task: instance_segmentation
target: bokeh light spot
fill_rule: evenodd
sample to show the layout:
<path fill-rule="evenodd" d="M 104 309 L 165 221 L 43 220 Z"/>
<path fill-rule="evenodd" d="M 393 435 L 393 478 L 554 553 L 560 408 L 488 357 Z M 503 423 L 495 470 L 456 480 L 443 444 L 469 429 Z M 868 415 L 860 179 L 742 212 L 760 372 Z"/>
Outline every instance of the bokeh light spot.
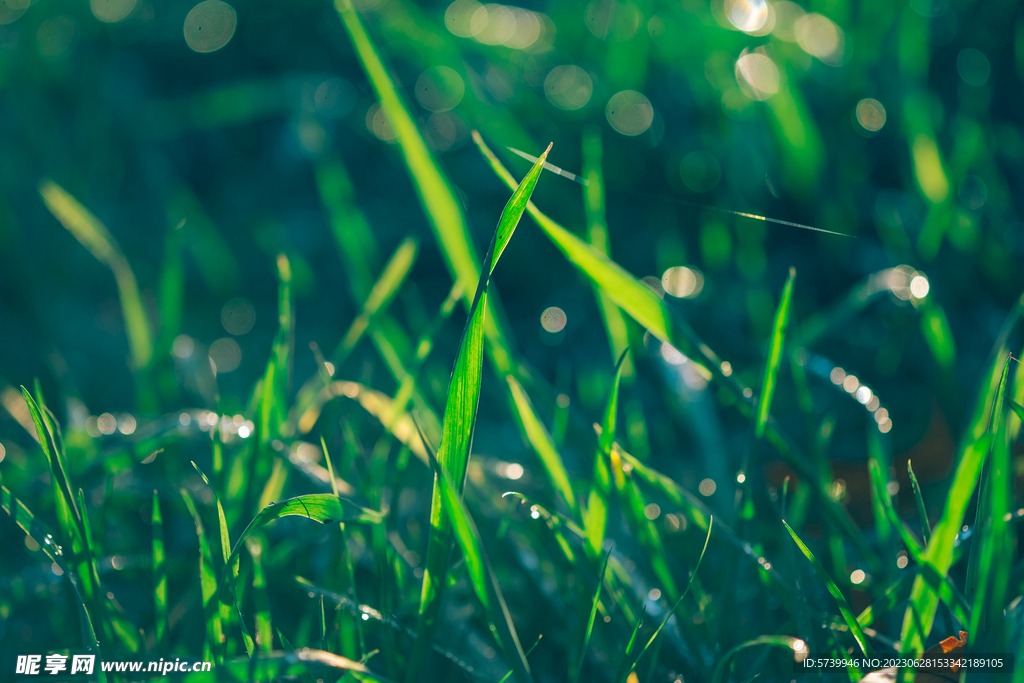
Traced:
<path fill-rule="evenodd" d="M 714 494 L 717 488 L 716 482 L 709 478 L 705 478 L 698 484 L 698 490 L 703 496 L 708 497 Z"/>
<path fill-rule="evenodd" d="M 702 273 L 698 269 L 682 266 L 668 268 L 662 275 L 662 285 L 666 293 L 676 298 L 692 298 L 697 296 L 703 288 L 704 280 Z"/>
<path fill-rule="evenodd" d="M 962 79 L 967 83 L 974 86 L 983 86 L 988 80 L 991 72 L 991 68 L 989 60 L 985 54 L 976 49 L 970 48 L 965 48 L 959 54 L 957 60 L 957 69 Z"/>
<path fill-rule="evenodd" d="M 128 17 L 136 6 L 138 0 L 91 0 L 90 4 L 90 8 L 93 14 L 99 21 L 107 23 L 116 23 L 121 21 Z"/>
<path fill-rule="evenodd" d="M 780 74 L 777 67 L 769 56 L 756 52 L 744 52 L 736 62 L 735 71 L 737 82 L 749 87 L 743 91 L 753 99 L 764 100 L 779 91 L 780 82 Z"/>
<path fill-rule="evenodd" d="M 555 307 L 549 307 L 543 311 L 540 319 L 542 328 L 549 333 L 557 333 L 565 328 L 567 321 L 567 317 L 565 313 L 561 308 Z"/>
<path fill-rule="evenodd" d="M 654 110 L 649 100 L 641 93 L 630 90 L 625 90 L 617 93 L 610 98 L 606 107 L 606 116 L 609 123 L 617 132 L 627 136 L 636 136 L 641 134 L 649 128 L 654 119 Z"/>
<path fill-rule="evenodd" d="M 234 35 L 237 23 L 237 14 L 232 6 L 220 0 L 205 0 L 192 8 L 185 20 L 184 27 L 184 37 L 189 47 L 196 52 L 207 53 L 216 51 L 224 47 Z"/>
<path fill-rule="evenodd" d="M 340 118 L 351 112 L 356 100 L 356 90 L 350 82 L 342 78 L 329 78 L 321 83 L 317 88 L 314 94 L 314 103 L 318 112 L 329 118 Z"/>
<path fill-rule="evenodd" d="M 866 577 L 865 571 L 858 569 L 852 572 L 850 576 L 850 581 L 854 584 L 862 584 Z"/>
<path fill-rule="evenodd" d="M 72 17 L 65 15 L 58 15 L 47 19 L 40 24 L 36 34 L 37 48 L 41 57 L 48 59 L 58 59 L 68 54 L 76 42 L 77 34 L 77 24 Z"/>
<path fill-rule="evenodd" d="M 870 98 L 866 98 L 859 101 L 855 109 L 856 120 L 865 130 L 873 133 L 879 131 L 884 125 L 886 121 L 886 111 L 883 105 L 877 100 Z"/>
<path fill-rule="evenodd" d="M 221 321 L 225 330 L 233 335 L 243 335 L 251 330 L 255 322 L 255 308 L 248 300 L 241 298 L 229 300 L 223 307 L 221 313 Z"/>
<path fill-rule="evenodd" d="M 461 100 L 465 91 L 464 81 L 459 74 L 451 68 L 443 66 L 430 67 L 422 73 L 416 82 L 414 90 L 417 101 L 427 110 L 433 112 L 444 112 L 453 109 Z"/>
<path fill-rule="evenodd" d="M 762 29 L 768 21 L 769 13 L 769 8 L 766 0 L 725 0 L 725 11 L 728 21 L 739 30 L 749 33 L 756 32 Z"/>
<path fill-rule="evenodd" d="M 241 349 L 235 340 L 229 337 L 225 337 L 217 340 L 212 343 L 209 350 L 209 356 L 216 368 L 217 373 L 226 373 L 234 371 L 240 365 L 241 359 Z"/>
<path fill-rule="evenodd" d="M 31 0 L 0 0 L 0 25 L 12 23 L 22 16 L 31 4 Z"/>
<path fill-rule="evenodd" d="M 544 91 L 547 98 L 554 106 L 566 110 L 577 110 L 583 107 L 589 102 L 593 92 L 593 81 L 586 71 L 574 65 L 561 65 L 551 70 L 544 82 Z"/>
<path fill-rule="evenodd" d="M 835 66 L 841 65 L 843 56 L 845 38 L 841 29 L 833 22 L 825 16 L 814 13 L 810 13 L 803 16 L 794 22 L 793 30 L 799 45 L 804 51 L 825 63 Z"/>
<path fill-rule="evenodd" d="M 642 17 L 640 11 L 636 5 L 631 2 L 618 0 L 592 0 L 586 7 L 584 20 L 587 27 L 595 36 L 602 40 L 613 41 L 627 41 L 635 35 L 640 25 Z"/>

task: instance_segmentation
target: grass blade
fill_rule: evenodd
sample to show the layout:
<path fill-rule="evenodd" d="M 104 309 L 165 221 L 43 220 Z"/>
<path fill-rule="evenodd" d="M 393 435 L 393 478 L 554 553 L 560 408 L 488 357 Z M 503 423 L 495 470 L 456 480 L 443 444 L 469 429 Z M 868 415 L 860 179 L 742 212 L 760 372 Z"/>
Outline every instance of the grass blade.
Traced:
<path fill-rule="evenodd" d="M 200 563 L 199 568 L 201 592 L 207 636 L 207 644 L 204 650 L 204 660 L 216 656 L 220 662 L 225 638 L 219 607 L 216 572 L 205 530 L 197 508 L 188 491 L 183 488 L 179 491 L 186 506 L 194 521 L 200 549 Z"/>
<path fill-rule="evenodd" d="M 731 668 L 733 658 L 740 652 L 746 649 L 763 645 L 788 649 L 794 651 L 804 642 L 791 636 L 771 635 L 766 635 L 749 640 L 734 647 L 718 660 L 712 680 L 713 683 L 724 683 Z"/>
<path fill-rule="evenodd" d="M 586 659 L 586 655 L 592 634 L 598 608 L 603 585 L 609 559 L 611 554 L 611 550 L 606 552 L 598 573 L 597 585 L 592 600 L 590 613 L 588 619 L 583 642 L 580 649 L 579 660 L 573 680 L 573 683 L 578 683 Z"/>
<path fill-rule="evenodd" d="M 926 546 L 929 542 L 932 530 L 922 493 L 921 487 L 913 469 L 911 461 L 907 460 L 908 473 L 912 487 L 919 517 L 920 517 L 922 526 L 922 540 Z"/>
<path fill-rule="evenodd" d="M 546 150 L 517 188 L 503 211 L 485 261 L 491 268 L 483 273 L 477 286 L 474 302 L 464 332 L 451 377 L 443 419 L 441 443 L 437 458 L 441 472 L 455 482 L 460 495 L 464 485 L 470 453 L 480 392 L 483 356 L 484 323 L 487 307 L 487 293 L 490 271 L 496 263 L 496 256 L 504 249 L 520 219 L 543 167 L 547 154 Z M 445 516 L 441 480 L 435 475 L 430 521 L 431 527 L 421 594 L 416 640 L 407 671 L 407 681 L 411 681 L 423 666 L 433 638 L 440 595 L 444 585 L 452 541 L 451 521 Z"/>
<path fill-rule="evenodd" d="M 837 602 L 842 616 L 864 655 L 871 656 L 872 650 L 862 628 L 852 611 L 846 599 L 838 587 L 821 564 L 792 528 L 783 520 L 784 526 L 805 557 L 811 562 L 819 576 Z"/>
<path fill-rule="evenodd" d="M 152 560 L 153 582 L 155 637 L 157 652 L 166 655 L 169 636 L 167 614 L 168 593 L 163 524 L 158 493 L 155 489 L 153 493 L 151 518 L 152 536 Z"/>
<path fill-rule="evenodd" d="M 537 416 L 531 401 L 522 386 L 511 374 L 506 377 L 512 399 L 512 412 L 518 421 L 521 430 L 540 459 L 556 491 L 558 491 L 570 509 L 576 510 L 577 504 L 568 475 L 554 440 L 544 425 Z"/>
<path fill-rule="evenodd" d="M 775 315 L 772 328 L 772 335 L 763 374 L 761 390 L 757 404 L 755 427 L 755 439 L 763 438 L 768 421 L 772 401 L 777 384 L 778 373 L 781 363 L 787 328 L 789 322 L 793 287 L 796 274 L 796 269 L 791 267 Z"/>
<path fill-rule="evenodd" d="M 623 365 L 627 355 L 627 351 L 622 352 L 615 367 L 612 385 L 609 390 L 595 456 L 593 482 L 583 519 L 591 556 L 596 558 L 601 553 L 604 540 L 608 516 L 608 503 L 611 483 L 610 478 L 609 462 L 617 425 L 618 397 Z M 616 475 L 621 478 L 621 470 L 617 470 Z M 622 488 L 619 484 L 617 480 L 617 488 Z"/>
<path fill-rule="evenodd" d="M 112 271 L 116 282 L 134 367 L 138 369 L 146 368 L 152 359 L 153 351 L 152 332 L 135 276 L 119 247 L 105 226 L 90 212 L 62 188 L 51 180 L 45 179 L 39 184 L 39 192 L 48 209 L 68 231 L 102 263 Z"/>

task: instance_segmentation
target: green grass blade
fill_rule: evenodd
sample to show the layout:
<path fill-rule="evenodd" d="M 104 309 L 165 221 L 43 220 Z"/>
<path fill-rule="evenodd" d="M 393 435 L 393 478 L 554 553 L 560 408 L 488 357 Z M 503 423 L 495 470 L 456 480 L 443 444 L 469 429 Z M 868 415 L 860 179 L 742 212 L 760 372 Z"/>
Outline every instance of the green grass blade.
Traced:
<path fill-rule="evenodd" d="M 413 237 L 407 237 L 394 252 L 367 296 L 360 312 L 349 328 L 331 358 L 338 366 L 360 340 L 371 323 L 374 316 L 388 307 L 406 279 L 415 263 L 418 251 L 418 243 Z"/>
<path fill-rule="evenodd" d="M 460 494 L 464 485 L 471 448 L 480 391 L 484 346 L 484 324 L 487 308 L 487 291 L 490 274 L 488 269 L 481 276 L 452 373 L 443 420 L 441 442 L 437 457 L 441 472 L 455 483 Z M 451 546 L 451 521 L 445 516 L 440 480 L 435 476 L 430 519 L 431 526 L 421 594 L 416 640 L 407 671 L 407 680 L 423 667 L 433 637 L 440 594 L 443 589 Z M 495 253 L 506 245 L 521 217 L 528 199 L 543 168 L 545 151 L 516 189 L 503 211 L 485 260 L 492 268 L 496 264 Z"/>
<path fill-rule="evenodd" d="M 252 558 L 254 599 L 256 607 L 255 621 L 256 645 L 261 653 L 270 653 L 273 649 L 273 630 L 271 622 L 270 601 L 267 583 L 263 568 L 263 557 L 266 546 L 258 534 L 249 538 L 247 542 L 249 553 Z"/>
<path fill-rule="evenodd" d="M 82 646 L 88 653 L 101 656 L 100 645 L 96 635 L 89 609 L 79 587 L 78 579 L 65 560 L 63 550 L 57 543 L 55 534 L 30 511 L 28 507 L 5 487 L 0 484 L 0 507 L 24 532 L 28 536 L 34 540 L 44 554 L 61 569 L 68 580 L 75 595 L 79 617 Z M 102 683 L 106 682 L 106 675 L 97 667 L 98 680 Z"/>
<path fill-rule="evenodd" d="M 626 683 L 631 668 L 628 662 L 631 658 L 635 646 L 638 641 L 639 632 L 643 625 L 646 614 L 646 606 L 641 608 L 641 613 L 635 622 L 629 639 L 626 646 L 616 673 L 612 678 L 613 683 Z"/>
<path fill-rule="evenodd" d="M 194 521 L 200 549 L 199 577 L 207 639 L 207 648 L 204 652 L 204 658 L 216 657 L 221 662 L 225 638 L 219 605 L 216 571 L 206 534 L 201 518 L 193 500 L 187 490 L 182 488 L 180 493 L 186 506 Z"/>
<path fill-rule="evenodd" d="M 591 608 L 586 627 L 584 638 L 579 651 L 579 660 L 573 680 L 573 683 L 578 683 L 586 658 L 587 652 L 591 638 L 600 600 L 603 585 L 609 559 L 611 554 L 611 549 L 605 553 L 598 574 L 598 578 L 596 587 L 591 604 Z"/>
<path fill-rule="evenodd" d="M 151 518 L 152 536 L 152 559 L 155 637 L 157 652 L 161 654 L 167 654 L 169 633 L 167 608 L 168 600 L 167 572 L 165 562 L 165 553 L 163 523 L 158 493 L 155 489 L 153 493 Z"/>
<path fill-rule="evenodd" d="M 369 669 L 366 665 L 327 651 L 302 647 L 299 651 L 276 651 L 266 654 L 258 654 L 251 659 L 246 657 L 225 661 L 209 671 L 185 674 L 181 679 L 184 683 L 218 683 L 226 681 L 248 682 L 253 681 L 288 680 L 313 672 L 319 679 L 332 680 L 349 672 L 357 679 L 377 683 L 391 683 L 390 679 Z"/>
<path fill-rule="evenodd" d="M 842 616 L 864 655 L 871 656 L 872 650 L 862 628 L 852 611 L 846 599 L 838 587 L 821 564 L 792 528 L 783 520 L 784 526 L 805 557 L 811 562 L 814 568 L 836 601 Z"/>
<path fill-rule="evenodd" d="M 435 463 L 436 481 L 439 485 L 445 512 L 451 523 L 463 556 L 471 583 L 478 598 L 484 606 L 490 628 L 512 669 L 514 677 L 519 683 L 532 683 L 530 668 L 496 578 L 484 549 L 479 532 L 455 484 L 439 463 Z"/>
<path fill-rule="evenodd" d="M 329 524 L 340 522 L 380 523 L 383 519 L 383 513 L 364 508 L 344 498 L 330 494 L 305 494 L 273 504 L 260 511 L 248 525 L 236 541 L 226 560 L 226 567 L 230 566 L 241 550 L 246 539 L 273 521 L 288 516 L 304 517 L 322 524 Z"/>
<path fill-rule="evenodd" d="M 950 326 L 944 311 L 938 304 L 933 301 L 933 297 L 929 297 L 928 302 L 921 312 L 920 322 L 923 336 L 938 365 L 944 370 L 950 370 L 956 365 L 956 347 Z"/>
<path fill-rule="evenodd" d="M 340 521 L 339 526 L 344 563 L 347 594 L 353 605 L 358 605 L 358 598 L 351 552 L 348 541 L 348 535 L 344 523 Z M 338 481 L 336 477 L 326 440 L 321 435 L 321 443 L 334 495 L 339 497 Z M 353 620 L 359 648 L 358 655 L 366 651 L 365 641 L 361 620 L 357 618 Z"/>
<path fill-rule="evenodd" d="M 736 646 L 720 657 L 716 666 L 711 683 L 725 683 L 732 666 L 732 660 L 739 652 L 753 647 L 768 646 L 787 649 L 794 651 L 802 641 L 790 636 L 772 635 L 766 635 L 749 640 Z"/>
<path fill-rule="evenodd" d="M 49 427 L 47 418 L 35 400 L 25 387 L 21 387 L 22 393 L 37 434 L 37 439 L 47 458 L 53 479 L 66 505 L 73 516 L 72 527 L 66 530 L 68 534 L 68 541 L 80 535 L 82 516 L 71 489 L 71 485 L 60 450 L 55 439 L 54 431 Z"/>
<path fill-rule="evenodd" d="M 617 425 L 618 397 L 623 365 L 628 349 L 621 354 L 616 364 L 612 384 L 609 390 L 602 421 L 600 434 L 595 455 L 592 486 L 583 518 L 591 557 L 598 557 L 602 551 L 608 516 L 608 505 L 611 483 L 609 465 L 612 444 L 614 443 Z"/>
<path fill-rule="evenodd" d="M 796 274 L 796 269 L 791 267 L 775 315 L 772 327 L 772 334 L 762 379 L 761 389 L 757 403 L 755 427 L 755 437 L 759 439 L 763 438 L 768 421 L 773 397 L 776 389 L 779 369 L 782 359 L 787 327 L 789 322 L 793 287 Z"/>
<path fill-rule="evenodd" d="M 926 546 L 929 542 L 932 531 L 926 506 L 924 501 L 920 484 L 913 470 L 911 461 L 908 459 L 907 464 L 909 476 L 918 512 L 922 526 L 922 540 Z"/>
<path fill-rule="evenodd" d="M 513 414 L 517 419 L 521 430 L 540 459 L 555 489 L 559 492 L 569 508 L 575 510 L 577 504 L 570 480 L 554 440 L 537 415 L 531 401 L 522 386 L 511 374 L 506 377 L 512 399 Z"/>
<path fill-rule="evenodd" d="M 134 366 L 138 369 L 146 368 L 152 359 L 153 349 L 151 328 L 135 276 L 122 252 L 107 229 L 97 218 L 61 187 L 49 179 L 44 179 L 39 186 L 39 192 L 48 209 L 68 231 L 102 263 L 112 271 L 116 281 Z"/>

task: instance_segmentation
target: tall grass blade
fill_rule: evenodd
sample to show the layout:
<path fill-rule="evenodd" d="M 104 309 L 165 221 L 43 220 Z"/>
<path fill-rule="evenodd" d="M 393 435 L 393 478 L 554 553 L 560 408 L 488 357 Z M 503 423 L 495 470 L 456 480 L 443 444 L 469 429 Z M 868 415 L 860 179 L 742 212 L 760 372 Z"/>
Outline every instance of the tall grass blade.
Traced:
<path fill-rule="evenodd" d="M 591 556 L 596 558 L 601 553 L 607 524 L 609 499 L 611 480 L 610 462 L 612 446 L 615 440 L 618 408 L 618 398 L 623 366 L 628 349 L 622 352 L 616 364 L 612 383 L 605 406 L 601 428 L 595 455 L 592 485 L 583 519 Z M 621 478 L 621 469 L 615 473 Z"/>
<path fill-rule="evenodd" d="M 215 656 L 218 662 L 222 661 L 223 648 L 226 641 L 219 606 L 217 574 L 206 533 L 197 508 L 191 496 L 186 489 L 182 488 L 180 493 L 186 506 L 194 521 L 200 550 L 199 574 L 204 617 L 206 627 L 207 643 L 204 652 L 204 660 Z"/>
<path fill-rule="evenodd" d="M 165 655 L 168 651 L 168 616 L 167 612 L 168 598 L 167 572 L 165 562 L 165 553 L 163 525 L 158 492 L 154 489 L 152 501 L 151 526 L 152 530 L 152 558 L 155 640 L 157 652 Z"/>
<path fill-rule="evenodd" d="M 869 656 L 873 653 L 864 633 L 863 629 L 853 613 L 844 595 L 812 552 L 803 542 L 792 528 L 783 520 L 784 526 L 805 557 L 809 560 L 829 591 L 836 601 L 842 616 L 864 655 Z"/>
<path fill-rule="evenodd" d="M 538 456 L 551 482 L 570 509 L 576 510 L 577 502 L 566 470 L 553 438 L 538 417 L 532 403 L 522 386 L 511 374 L 506 377 L 512 399 L 512 413 L 517 418 L 521 430 Z"/>
<path fill-rule="evenodd" d="M 926 506 L 924 501 L 920 484 L 913 469 L 912 462 L 908 459 L 907 463 L 908 473 L 916 503 L 918 514 L 920 518 L 922 527 L 922 540 L 926 546 L 929 542 L 932 531 Z"/>
<path fill-rule="evenodd" d="M 136 278 L 127 261 L 116 242 L 107 229 L 97 218 L 62 188 L 51 180 L 43 179 L 38 188 L 46 207 L 70 233 L 113 273 L 117 286 L 134 367 L 138 369 L 146 368 L 152 359 L 153 347 L 151 327 L 142 299 Z"/>
<path fill-rule="evenodd" d="M 502 213 L 485 261 L 489 266 L 481 276 L 451 377 L 443 420 L 441 441 L 437 458 L 441 472 L 455 482 L 460 495 L 464 485 L 470 453 L 480 389 L 483 358 L 484 324 L 487 308 L 487 292 L 490 273 L 520 220 L 529 198 L 543 169 L 542 164 L 547 155 L 546 150 L 514 192 Z M 424 665 L 434 633 L 440 594 L 444 585 L 452 541 L 451 521 L 445 516 L 441 480 L 435 475 L 430 518 L 431 527 L 421 594 L 416 639 L 405 678 L 410 682 Z"/>
<path fill-rule="evenodd" d="M 578 683 L 583 668 L 585 663 L 587 651 L 589 646 L 597 613 L 600 602 L 600 597 L 604 583 L 608 563 L 612 550 L 608 550 L 605 554 L 598 572 L 596 588 L 592 599 L 590 612 L 585 630 L 584 638 L 579 651 L 579 659 L 573 679 L 573 683 Z"/>
<path fill-rule="evenodd" d="M 712 683 L 725 683 L 732 666 L 732 661 L 736 655 L 744 650 L 760 646 L 769 646 L 787 649 L 794 651 L 802 641 L 790 636 L 772 635 L 765 635 L 744 642 L 734 647 L 719 658 L 712 679 Z"/>
<path fill-rule="evenodd" d="M 757 403 L 755 426 L 755 439 L 763 438 L 768 422 L 772 401 L 776 388 L 790 314 L 793 287 L 796 275 L 796 269 L 791 266 L 773 321 L 771 338 L 762 379 L 761 389 Z"/>
<path fill-rule="evenodd" d="M 247 547 L 252 558 L 253 576 L 252 586 L 254 590 L 254 600 L 256 608 L 255 621 L 255 642 L 259 652 L 264 653 L 270 653 L 273 649 L 273 630 L 271 622 L 270 603 L 267 582 L 263 567 L 263 555 L 266 547 L 259 535 L 252 535 L 247 542 Z"/>

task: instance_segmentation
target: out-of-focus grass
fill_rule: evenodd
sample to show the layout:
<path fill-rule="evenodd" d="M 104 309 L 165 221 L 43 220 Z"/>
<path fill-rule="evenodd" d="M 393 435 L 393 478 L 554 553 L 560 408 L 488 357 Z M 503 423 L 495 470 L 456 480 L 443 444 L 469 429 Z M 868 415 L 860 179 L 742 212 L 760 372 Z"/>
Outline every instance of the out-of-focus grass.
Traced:
<path fill-rule="evenodd" d="M 915 653 L 964 627 L 975 651 L 1019 652 L 1023 568 L 1019 548 L 1022 399 L 1020 225 L 1012 194 L 1023 152 L 1010 3 L 723 3 L 551 2 L 525 7 L 397 1 L 235 6 L 216 52 L 191 51 L 184 6 L 51 1 L 0 12 L 0 146 L 5 158 L 0 208 L 0 405 L 0 540 L 0 667 L 18 653 L 74 650 L 215 661 L 194 680 L 710 681 L 791 678 L 794 657 L 814 653 Z M 497 153 L 555 139 L 553 163 L 579 173 L 584 185 L 525 166 L 504 167 Z M 761 214 L 851 235 L 850 239 L 756 221 Z M 114 274 L 107 282 L 87 251 Z"/>

